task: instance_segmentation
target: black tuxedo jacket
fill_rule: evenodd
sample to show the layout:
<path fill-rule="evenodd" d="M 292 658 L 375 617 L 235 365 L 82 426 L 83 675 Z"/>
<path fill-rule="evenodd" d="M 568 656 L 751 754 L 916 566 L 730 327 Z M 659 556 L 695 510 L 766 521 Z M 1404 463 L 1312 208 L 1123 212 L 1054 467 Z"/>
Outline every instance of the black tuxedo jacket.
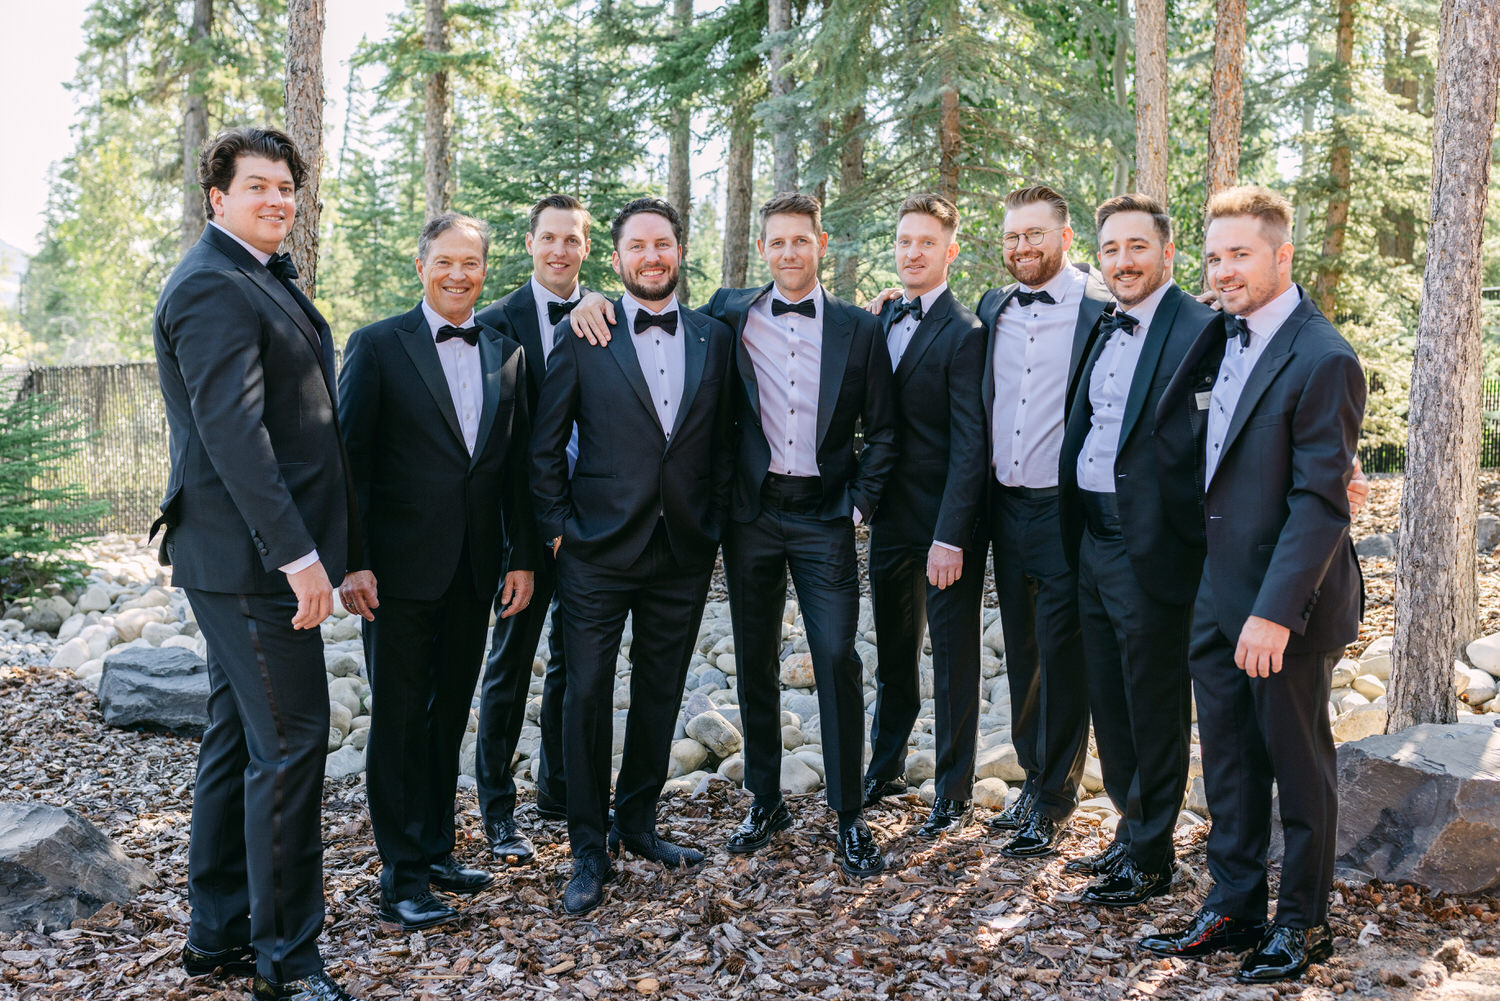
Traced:
<path fill-rule="evenodd" d="M 529 413 L 537 414 L 540 389 L 545 376 L 547 364 L 543 348 L 543 337 L 552 338 L 554 330 L 540 330 L 538 323 L 535 298 L 530 279 L 525 283 L 477 313 L 476 320 L 496 329 L 521 345 L 525 353 L 528 377 L 528 393 Z M 580 295 L 586 295 L 590 290 L 580 284 Z"/>
<path fill-rule="evenodd" d="M 896 458 L 891 364 L 878 318 L 825 292 L 818 404 L 816 458 L 822 485 L 822 499 L 816 514 L 823 521 L 851 516 L 857 506 L 864 521 L 870 521 Z M 738 429 L 738 456 L 735 464 L 731 513 L 736 522 L 749 522 L 759 514 L 761 490 L 769 469 L 771 453 L 761 423 L 760 400 L 755 367 L 741 340 L 750 308 L 774 287 L 769 283 L 758 289 L 719 289 L 702 311 L 730 326 L 735 334 L 737 381 L 734 418 Z M 855 452 L 856 424 L 863 432 L 863 448 Z"/>
<path fill-rule="evenodd" d="M 1289 652 L 1322 652 L 1342 647 L 1356 639 L 1362 607 L 1362 580 L 1350 538 L 1347 491 L 1365 403 L 1366 381 L 1356 354 L 1304 292 L 1297 308 L 1277 332 L 1252 370 L 1234 412 L 1213 480 L 1203 493 L 1207 400 L 1226 347 L 1223 317 L 1213 320 L 1189 351 L 1157 406 L 1155 425 L 1164 503 L 1184 507 L 1183 491 L 1203 494 L 1207 549 L 1207 572 L 1219 631 L 1233 642 L 1251 614 L 1290 628 Z"/>
<path fill-rule="evenodd" d="M 234 239 L 210 225 L 171 275 L 159 299 L 154 318 L 154 344 L 170 434 L 171 469 L 167 491 L 151 533 L 166 525 L 161 561 L 174 566 L 173 580 L 178 586 L 227 593 L 274 593 L 290 591 L 286 576 L 277 569 L 315 550 L 334 584 L 342 578 L 351 542 L 351 499 L 337 422 L 331 332 L 310 301 L 278 280 Z"/>
<path fill-rule="evenodd" d="M 976 542 L 976 528 L 984 505 L 987 433 L 981 393 L 981 373 L 984 367 L 985 332 L 977 317 L 945 289 L 919 323 L 894 372 L 896 462 L 881 494 L 871 528 L 880 545 L 930 546 L 935 540 L 966 549 L 982 549 L 982 541 Z M 888 337 L 897 299 L 886 302 L 880 317 L 883 335 Z"/>
<path fill-rule="evenodd" d="M 347 344 L 339 377 L 341 425 L 348 450 L 368 556 L 361 568 L 374 571 L 381 594 L 413 600 L 436 600 L 450 587 L 466 542 L 477 594 L 486 595 L 497 590 L 502 570 L 534 570 L 540 557 L 527 482 L 529 410 L 525 388 L 527 362 L 519 345 L 489 327 L 482 327 L 478 343 L 483 383 L 482 406 L 474 454 L 470 457 L 428 322 L 420 305 L 412 310 L 354 331 Z"/>
<path fill-rule="evenodd" d="M 1190 492 L 1165 490 L 1152 431 L 1157 405 L 1189 349 L 1218 314 L 1173 284 L 1164 292 L 1153 317 L 1130 384 L 1115 465 L 1115 488 L 1125 546 L 1137 578 L 1148 593 L 1164 603 L 1189 603 L 1197 589 L 1203 561 L 1203 540 L 1195 528 L 1202 525 L 1202 499 Z M 1066 426 L 1059 468 L 1061 526 L 1067 559 L 1076 567 L 1085 520 L 1078 496 L 1077 461 L 1090 428 L 1093 412 L 1089 396 L 1091 377 L 1108 338 L 1097 336 L 1079 375 Z"/>
<path fill-rule="evenodd" d="M 662 428 L 625 321 L 625 309 L 617 300 L 609 345 L 597 348 L 573 334 L 570 319 L 562 321 L 545 378 L 532 448 L 532 482 L 543 541 L 562 536 L 562 548 L 583 560 L 614 569 L 630 569 L 645 550 L 660 518 L 664 517 L 674 558 L 688 566 L 713 561 L 720 540 L 733 461 L 731 398 L 734 335 L 726 326 L 681 305 L 677 336 L 683 338 L 685 364 L 683 394 L 673 429 Z M 570 482 L 565 451 L 575 421 L 579 437 L 578 462 Z"/>

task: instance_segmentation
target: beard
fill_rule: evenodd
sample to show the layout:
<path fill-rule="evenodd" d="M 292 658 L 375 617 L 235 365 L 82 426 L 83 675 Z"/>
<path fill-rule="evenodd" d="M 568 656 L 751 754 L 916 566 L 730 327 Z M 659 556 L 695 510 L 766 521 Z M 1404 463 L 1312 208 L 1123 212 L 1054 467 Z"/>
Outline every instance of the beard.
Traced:
<path fill-rule="evenodd" d="M 1060 273 L 1066 262 L 1064 252 L 1060 245 L 1055 247 L 1047 246 L 1036 248 L 1027 247 L 1025 252 L 1036 250 L 1041 255 L 1037 259 L 1024 262 L 1015 262 L 1011 256 L 1007 256 L 1004 261 L 1007 271 L 1018 281 L 1030 287 L 1035 288 L 1045 284 Z M 1022 248 L 1017 248 L 1018 255 Z"/>
<path fill-rule="evenodd" d="M 679 269 L 674 266 L 663 276 L 652 284 L 645 283 L 634 276 L 621 275 L 622 284 L 627 292 L 638 301 L 660 301 L 671 295 L 675 289 L 679 279 Z"/>

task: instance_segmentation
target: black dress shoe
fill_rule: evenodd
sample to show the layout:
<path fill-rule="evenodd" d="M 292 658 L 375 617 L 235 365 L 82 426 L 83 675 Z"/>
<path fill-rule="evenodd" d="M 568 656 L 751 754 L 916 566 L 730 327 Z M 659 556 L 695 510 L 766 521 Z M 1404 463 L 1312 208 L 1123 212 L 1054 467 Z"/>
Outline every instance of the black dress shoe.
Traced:
<path fill-rule="evenodd" d="M 275 983 L 256 975 L 252 988 L 251 1001 L 356 1001 L 322 970 L 300 980 L 284 983 Z"/>
<path fill-rule="evenodd" d="M 574 860 L 573 873 L 563 892 L 563 907 L 565 912 L 572 915 L 582 914 L 595 908 L 603 901 L 604 886 L 612 880 L 613 872 L 607 855 L 599 851 Z"/>
<path fill-rule="evenodd" d="M 838 833 L 837 850 L 842 871 L 856 878 L 866 878 L 877 874 L 886 868 L 885 860 L 863 819 L 858 819 Z"/>
<path fill-rule="evenodd" d="M 764 847 L 769 843 L 772 834 L 789 828 L 793 822 L 784 801 L 773 810 L 768 811 L 757 805 L 752 805 L 746 817 L 733 831 L 727 841 L 726 848 L 731 853 L 751 853 Z"/>
<path fill-rule="evenodd" d="M 1237 975 L 1238 980 L 1247 983 L 1259 983 L 1298 979 L 1310 964 L 1327 960 L 1333 953 L 1331 929 L 1324 923 L 1307 929 L 1292 928 L 1278 924 L 1272 924 L 1256 948 L 1246 956 Z"/>
<path fill-rule="evenodd" d="M 535 810 L 538 816 L 548 819 L 565 821 L 567 818 L 566 805 L 550 800 L 537 799 Z"/>
<path fill-rule="evenodd" d="M 399 925 L 407 932 L 431 927 L 457 918 L 458 911 L 440 900 L 429 891 L 423 891 L 412 897 L 391 902 L 382 896 L 379 912 L 379 920 Z"/>
<path fill-rule="evenodd" d="M 1158 955 L 1176 958 L 1190 958 L 1213 953 L 1221 950 L 1240 951 L 1254 947 L 1266 933 L 1266 922 L 1231 918 L 1205 908 L 1199 911 L 1186 929 L 1172 934 L 1164 933 L 1143 938 L 1140 944 L 1145 949 Z"/>
<path fill-rule="evenodd" d="M 1027 858 L 1044 856 L 1054 853 L 1068 830 L 1067 821 L 1054 821 L 1040 809 L 1033 809 L 1017 834 L 1001 848 L 1001 854 L 1015 858 Z"/>
<path fill-rule="evenodd" d="M 957 832 L 972 819 L 972 809 L 969 801 L 958 801 L 936 798 L 926 821 L 914 833 L 915 837 L 925 839 L 935 839 L 951 832 Z"/>
<path fill-rule="evenodd" d="M 618 854 L 622 845 L 632 853 L 670 868 L 687 868 L 701 863 L 704 859 L 703 853 L 689 847 L 679 845 L 660 837 L 654 830 L 643 833 L 625 833 L 612 826 L 606 839 L 610 854 Z"/>
<path fill-rule="evenodd" d="M 494 882 L 494 875 L 485 871 L 463 866 L 450 855 L 428 865 L 429 885 L 450 892 L 462 894 L 473 894 Z"/>
<path fill-rule="evenodd" d="M 486 833 L 491 853 L 496 859 L 518 865 L 530 861 L 535 855 L 534 846 L 524 834 L 519 831 L 513 817 L 508 817 L 486 826 Z"/>
<path fill-rule="evenodd" d="M 995 830 L 1015 830 L 1021 828 L 1036 801 L 1036 794 L 1024 786 L 1022 792 L 1010 805 L 988 820 L 988 826 Z"/>
<path fill-rule="evenodd" d="M 1085 902 L 1116 907 L 1133 906 L 1169 892 L 1173 877 L 1171 866 L 1165 872 L 1155 873 L 1144 871 L 1127 854 L 1110 872 L 1105 874 L 1087 887 L 1082 898 Z"/>
<path fill-rule="evenodd" d="M 255 952 L 250 945 L 238 946 L 212 952 L 199 950 L 189 942 L 184 945 L 181 957 L 181 964 L 189 976 L 246 977 L 253 976 L 255 972 Z"/>
<path fill-rule="evenodd" d="M 880 800 L 888 796 L 898 796 L 907 794 L 908 787 L 905 781 L 900 779 L 883 780 L 871 777 L 865 780 L 863 787 L 863 808 L 869 808 L 875 806 Z"/>
<path fill-rule="evenodd" d="M 1091 875 L 1105 875 L 1111 872 L 1128 854 L 1127 846 L 1121 840 L 1115 840 L 1102 852 L 1072 860 L 1064 864 L 1064 872 Z"/>

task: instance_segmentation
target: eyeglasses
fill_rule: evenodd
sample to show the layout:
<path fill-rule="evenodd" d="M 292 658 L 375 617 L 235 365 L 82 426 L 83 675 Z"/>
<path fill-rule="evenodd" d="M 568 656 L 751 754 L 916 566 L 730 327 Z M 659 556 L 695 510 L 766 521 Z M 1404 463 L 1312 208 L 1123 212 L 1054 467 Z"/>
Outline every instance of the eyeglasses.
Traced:
<path fill-rule="evenodd" d="M 1005 233 L 1002 238 L 1002 245 L 1008 250 L 1017 248 L 1022 236 L 1030 246 L 1040 246 L 1047 234 L 1057 231 L 1063 227 L 1055 227 L 1047 229 L 1035 228 L 1027 230 L 1022 233 Z"/>

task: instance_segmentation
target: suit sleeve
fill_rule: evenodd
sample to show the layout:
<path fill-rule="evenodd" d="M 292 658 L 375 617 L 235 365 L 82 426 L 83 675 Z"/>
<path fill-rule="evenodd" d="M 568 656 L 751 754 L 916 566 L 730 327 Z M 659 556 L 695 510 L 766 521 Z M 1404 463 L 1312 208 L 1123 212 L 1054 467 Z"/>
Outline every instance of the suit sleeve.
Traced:
<path fill-rule="evenodd" d="M 857 472 L 849 487 L 851 498 L 865 522 L 869 521 L 877 506 L 886 480 L 894 467 L 896 459 L 893 371 L 885 339 L 880 333 L 878 319 L 863 311 L 863 335 L 870 339 L 865 374 L 866 381 L 861 422 L 864 443 L 859 458 Z"/>
<path fill-rule="evenodd" d="M 1338 550 L 1347 543 L 1350 518 L 1346 491 L 1362 422 L 1367 384 L 1357 358 L 1347 350 L 1332 352 L 1318 360 L 1302 390 L 1291 420 L 1292 485 L 1287 498 L 1288 513 L 1251 612 L 1302 635 L 1316 594 Z"/>
<path fill-rule="evenodd" d="M 517 361 L 512 430 L 506 458 L 505 494 L 502 500 L 502 517 L 505 537 L 509 551 L 505 570 L 536 570 L 541 562 L 540 542 L 530 486 L 531 422 L 529 407 L 528 376 L 524 351 L 518 343 L 512 348 Z"/>
<path fill-rule="evenodd" d="M 564 534 L 564 527 L 572 513 L 567 447 L 578 412 L 579 394 L 578 339 L 573 336 L 570 320 L 564 318 L 558 329 L 562 335 L 549 358 L 546 376 L 543 381 L 531 437 L 531 484 L 536 518 L 542 541 L 549 546 L 552 540 Z"/>
<path fill-rule="evenodd" d="M 352 334 L 346 346 L 338 378 L 340 427 L 349 459 L 350 475 L 361 526 L 368 525 L 373 471 L 373 449 L 380 417 L 380 373 L 377 352 L 367 329 L 361 329 Z M 367 562 L 370 551 L 369 540 L 364 537 L 360 550 Z M 368 566 L 351 566 L 349 570 L 368 569 Z"/>
<path fill-rule="evenodd" d="M 175 289 L 164 315 L 188 397 L 193 423 L 216 473 L 252 534 L 263 543 L 262 565 L 269 572 L 300 559 L 317 549 L 280 471 L 276 454 L 264 423 L 265 375 L 261 360 L 263 333 L 260 314 L 235 273 L 203 270 L 188 277 Z"/>
<path fill-rule="evenodd" d="M 948 386 L 949 390 L 950 450 L 948 467 L 933 540 L 966 549 L 971 547 L 974 526 L 978 518 L 988 466 L 986 455 L 987 440 L 981 382 L 985 353 L 984 329 L 974 326 L 964 331 L 950 361 Z"/>

